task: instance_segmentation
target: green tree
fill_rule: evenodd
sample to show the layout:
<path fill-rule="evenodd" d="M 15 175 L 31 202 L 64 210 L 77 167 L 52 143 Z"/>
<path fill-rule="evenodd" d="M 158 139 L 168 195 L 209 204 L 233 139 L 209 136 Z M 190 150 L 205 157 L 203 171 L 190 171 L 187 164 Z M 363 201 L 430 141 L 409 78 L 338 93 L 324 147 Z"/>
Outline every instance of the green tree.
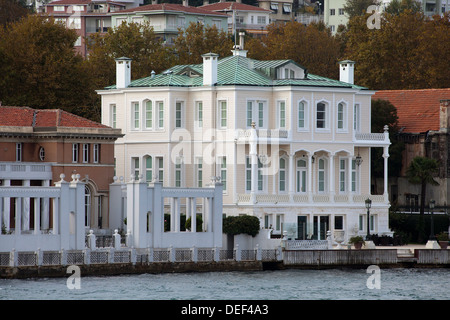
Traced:
<path fill-rule="evenodd" d="M 1 60 L 0 71 L 2 75 L 0 79 L 0 99 L 5 105 L 28 106 L 36 108 L 59 108 L 79 114 L 78 107 L 85 105 L 91 88 L 90 83 L 89 71 L 81 56 L 75 53 L 73 46 L 78 37 L 74 30 L 67 29 L 60 24 L 55 23 L 53 19 L 34 15 L 29 15 L 18 21 L 0 27 L 0 50 Z"/>
<path fill-rule="evenodd" d="M 233 46 L 233 43 L 227 32 L 219 31 L 216 26 L 210 26 L 199 23 L 193 23 L 191 22 L 188 27 L 184 30 L 180 28 L 178 37 L 175 39 L 174 48 L 175 53 L 177 56 L 177 64 L 197 64 L 202 63 L 202 55 L 209 52 L 218 53 L 220 58 L 221 58 L 231 55 L 231 50 Z"/>
<path fill-rule="evenodd" d="M 419 234 L 419 241 L 424 242 L 425 236 L 423 219 L 426 197 L 426 190 L 428 184 L 436 186 L 440 184 L 433 177 L 438 173 L 439 167 L 438 163 L 436 160 L 425 157 L 418 156 L 413 159 L 406 172 L 407 177 L 409 182 L 415 184 L 420 184 L 421 188 L 420 203 L 420 216 L 418 228 Z"/>

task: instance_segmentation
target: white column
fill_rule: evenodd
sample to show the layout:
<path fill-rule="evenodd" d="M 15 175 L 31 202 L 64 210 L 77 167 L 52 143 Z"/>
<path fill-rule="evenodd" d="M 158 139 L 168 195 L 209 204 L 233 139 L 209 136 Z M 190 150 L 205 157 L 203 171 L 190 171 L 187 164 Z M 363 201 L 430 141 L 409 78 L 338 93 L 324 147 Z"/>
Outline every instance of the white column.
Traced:
<path fill-rule="evenodd" d="M 28 197 L 24 198 L 23 197 L 23 201 L 22 218 L 22 226 L 21 226 L 23 231 L 27 231 L 31 228 L 29 227 L 30 221 L 30 200 L 32 200 Z M 30 180 L 24 180 L 23 185 L 25 187 L 30 187 Z"/>
<path fill-rule="evenodd" d="M 350 156 L 348 158 L 348 164 L 347 171 L 348 175 L 347 176 L 348 181 L 347 185 L 348 191 L 347 189 L 348 201 L 351 202 L 352 202 L 353 199 L 352 194 L 352 164 L 353 158 L 354 157 Z"/>
<path fill-rule="evenodd" d="M 19 236 L 21 233 L 21 225 L 22 199 L 24 198 L 15 198 L 15 235 Z"/>
<path fill-rule="evenodd" d="M 329 157 L 329 168 L 328 172 L 329 180 L 328 178 L 329 184 L 329 198 L 330 202 L 334 202 L 335 188 L 335 172 L 334 167 L 335 169 L 334 160 L 334 154 L 330 152 Z"/>
<path fill-rule="evenodd" d="M 312 201 L 313 188 L 312 181 L 312 174 L 313 170 L 312 165 L 312 160 L 313 154 L 309 153 L 308 155 L 307 174 L 307 188 L 308 202 L 311 203 Z"/>
<path fill-rule="evenodd" d="M 289 169 L 288 173 L 289 177 L 289 198 L 291 203 L 293 201 L 293 197 L 295 190 L 294 188 L 295 184 L 295 175 L 296 175 L 295 171 L 295 167 L 294 162 L 295 164 L 295 157 L 294 159 L 295 154 L 294 153 L 290 153 L 289 156 Z"/>
<path fill-rule="evenodd" d="M 253 121 L 252 125 L 249 143 L 250 150 L 249 150 L 251 169 L 251 202 L 255 204 L 256 200 L 255 194 L 257 190 L 258 186 L 258 168 L 257 145 L 257 133 L 255 128 L 255 124 Z"/>
<path fill-rule="evenodd" d="M 40 216 L 41 212 L 40 208 L 41 202 L 41 198 L 35 198 L 34 201 L 34 234 L 40 234 Z"/>
<path fill-rule="evenodd" d="M 5 197 L 4 199 L 3 197 L 3 216 L 2 223 L 3 223 L 0 227 L 4 227 L 7 232 L 10 230 L 10 199 L 9 197 Z M 6 187 L 10 186 L 10 181 L 9 179 L 5 179 L 4 182 L 4 186 Z"/>
<path fill-rule="evenodd" d="M 49 198 L 42 198 L 42 209 L 41 213 L 42 225 L 42 229 L 47 230 L 49 229 Z M 45 180 L 44 182 L 43 180 L 43 186 L 46 187 L 50 186 L 50 182 L 49 180 Z"/>
<path fill-rule="evenodd" d="M 383 192 L 385 202 L 388 202 L 388 157 L 389 159 L 388 147 L 384 147 L 383 157 L 384 159 L 384 194 Z"/>
<path fill-rule="evenodd" d="M 191 232 L 196 232 L 196 203 L 197 199 L 196 198 L 192 198 L 191 203 L 192 208 L 191 209 Z"/>

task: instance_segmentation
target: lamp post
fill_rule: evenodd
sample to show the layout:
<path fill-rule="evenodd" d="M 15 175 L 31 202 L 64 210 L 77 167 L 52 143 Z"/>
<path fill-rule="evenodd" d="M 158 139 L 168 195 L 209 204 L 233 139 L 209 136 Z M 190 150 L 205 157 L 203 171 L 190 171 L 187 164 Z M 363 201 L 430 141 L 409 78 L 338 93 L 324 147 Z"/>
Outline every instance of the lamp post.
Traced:
<path fill-rule="evenodd" d="M 433 240 L 432 241 L 436 240 L 434 232 L 434 223 L 433 214 L 433 210 L 435 206 L 435 200 L 431 199 L 429 202 L 429 208 L 431 211 L 431 227 L 429 240 Z"/>
<path fill-rule="evenodd" d="M 372 200 L 369 198 L 368 197 L 365 201 L 365 206 L 367 209 L 367 231 L 366 240 L 370 241 L 370 211 Z"/>

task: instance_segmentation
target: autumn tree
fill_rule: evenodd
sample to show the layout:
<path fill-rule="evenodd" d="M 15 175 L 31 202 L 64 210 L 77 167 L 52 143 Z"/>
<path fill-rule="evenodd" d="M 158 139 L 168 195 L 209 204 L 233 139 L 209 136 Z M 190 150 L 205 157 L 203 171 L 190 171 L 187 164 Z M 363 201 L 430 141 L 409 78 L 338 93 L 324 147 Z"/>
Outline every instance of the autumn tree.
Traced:
<path fill-rule="evenodd" d="M 347 0 L 343 7 L 345 14 L 346 12 L 347 17 L 351 18 L 357 16 L 365 15 L 369 6 L 374 5 L 376 5 L 380 2 L 377 0 Z"/>
<path fill-rule="evenodd" d="M 17 22 L 0 26 L 0 74 L 0 99 L 4 105 L 28 106 L 36 108 L 60 108 L 77 114 L 77 107 L 85 104 L 90 88 L 90 80 L 86 66 L 81 56 L 75 53 L 73 46 L 78 37 L 74 30 L 66 29 L 63 25 L 55 23 L 53 19 L 34 15 L 30 15 Z"/>
<path fill-rule="evenodd" d="M 311 73 L 335 79 L 339 78 L 339 69 L 337 64 L 340 59 L 341 53 L 341 45 L 338 39 L 332 35 L 330 29 L 326 27 L 323 23 L 312 23 L 306 26 L 294 21 L 283 24 L 272 24 L 268 26 L 268 34 L 260 39 L 254 39 L 247 41 L 248 56 L 255 59 L 265 60 L 280 59 L 291 59 L 303 66 Z"/>
<path fill-rule="evenodd" d="M 17 21 L 26 16 L 30 12 L 26 7 L 26 0 L 0 0 L 0 25 L 5 25 L 9 23 Z"/>
<path fill-rule="evenodd" d="M 418 12 L 422 12 L 422 7 L 421 2 L 420 2 L 416 0 L 392 0 L 387 7 L 386 6 L 385 12 L 391 14 L 395 14 L 397 15 L 405 11 L 405 10 L 409 10 L 414 13 Z"/>
<path fill-rule="evenodd" d="M 174 50 L 177 57 L 177 64 L 197 64 L 202 63 L 202 55 L 209 52 L 218 53 L 220 58 L 221 58 L 231 55 L 231 51 L 233 47 L 233 42 L 226 32 L 219 31 L 215 25 L 210 26 L 199 23 L 190 23 L 188 27 L 184 30 L 179 28 L 179 34 L 174 43 Z"/>
<path fill-rule="evenodd" d="M 450 13 L 446 13 L 443 17 L 436 16 L 431 19 L 426 17 L 420 12 L 413 12 L 408 9 L 398 14 L 393 15 L 388 13 L 382 15 L 380 29 L 368 29 L 367 24 L 368 15 L 350 18 L 346 34 L 346 58 L 353 60 L 358 63 L 355 73 L 355 78 L 359 84 L 375 90 L 398 89 L 443 88 L 450 87 L 450 55 L 443 54 L 450 51 Z"/>

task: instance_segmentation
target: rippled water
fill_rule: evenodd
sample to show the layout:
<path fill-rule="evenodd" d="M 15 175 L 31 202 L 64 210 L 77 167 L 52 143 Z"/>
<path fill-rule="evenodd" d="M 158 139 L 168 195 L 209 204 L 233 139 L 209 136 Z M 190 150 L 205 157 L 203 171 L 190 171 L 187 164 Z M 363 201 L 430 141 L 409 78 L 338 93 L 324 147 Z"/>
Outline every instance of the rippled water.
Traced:
<path fill-rule="evenodd" d="M 312 299 L 393 300 L 397 299 L 408 300 L 450 300 L 450 269 L 381 269 L 380 278 L 381 289 L 369 289 L 366 282 L 370 276 L 365 269 L 347 269 L 305 270 L 291 269 L 289 270 L 245 272 L 174 273 L 168 274 L 151 274 L 93 277 L 81 277 L 80 289 L 67 289 L 67 278 L 23 279 L 0 279 L 0 299 L 23 299 L 27 300 L 42 299 L 103 299 L 114 300 L 118 299 L 213 300 L 249 300 L 256 299 L 285 300 Z"/>

